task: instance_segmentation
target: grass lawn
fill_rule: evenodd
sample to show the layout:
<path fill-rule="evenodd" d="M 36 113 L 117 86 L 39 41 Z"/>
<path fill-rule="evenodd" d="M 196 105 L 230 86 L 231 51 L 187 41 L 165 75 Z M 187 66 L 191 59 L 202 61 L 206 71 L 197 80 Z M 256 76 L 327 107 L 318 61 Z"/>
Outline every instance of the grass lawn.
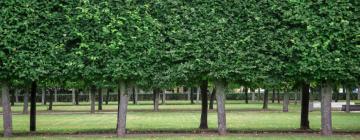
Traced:
<path fill-rule="evenodd" d="M 74 106 L 67 103 L 56 103 L 54 107 L 55 112 L 46 111 L 46 106 L 39 104 L 37 108 L 39 112 L 37 116 L 37 131 L 41 135 L 37 135 L 30 137 L 17 137 L 14 139 L 45 139 L 49 137 L 59 139 L 84 138 L 72 135 L 79 133 L 88 135 L 91 134 L 107 134 L 104 136 L 85 136 L 85 139 L 104 139 L 111 138 L 115 131 L 116 125 L 116 112 L 112 112 L 117 108 L 116 103 L 112 103 L 103 107 L 106 111 L 89 114 L 89 104 L 83 103 L 79 106 Z M 200 104 L 190 104 L 186 101 L 170 101 L 164 105 L 160 105 L 160 112 L 152 112 L 152 107 L 151 102 L 144 101 L 137 105 L 130 104 L 127 119 L 127 129 L 130 134 L 135 133 L 172 133 L 176 132 L 191 133 L 198 130 L 200 115 Z M 227 111 L 227 124 L 228 130 L 234 134 L 238 132 L 267 131 L 292 131 L 299 128 L 300 114 L 300 105 L 290 104 L 290 112 L 286 113 L 281 112 L 282 105 L 277 103 L 269 104 L 270 111 L 261 111 L 262 103 L 256 103 L 244 104 L 243 101 L 227 101 L 226 107 Z M 208 135 L 202 136 L 198 134 L 190 134 L 192 135 L 168 136 L 129 136 L 125 139 L 211 139 L 215 138 L 228 139 L 319 139 L 327 139 L 329 138 L 320 137 L 316 134 L 306 135 L 291 134 L 263 136 L 264 134 L 257 135 L 255 134 L 246 134 L 228 135 L 224 137 Z M 333 130 L 340 132 L 360 132 L 360 113 L 354 112 L 355 113 L 333 112 Z M 16 135 L 27 135 L 29 128 L 29 115 L 18 114 L 22 111 L 21 103 L 11 108 L 19 113 L 13 115 L 13 129 Z M 315 111 L 310 113 L 310 123 L 312 130 L 320 130 L 320 111 Z M 215 111 L 210 111 L 208 117 L 209 129 L 215 131 L 217 126 L 217 117 Z M 360 139 L 359 135 L 343 135 L 334 137 L 330 139 Z M 62 134 L 70 135 L 63 138 Z M 2 120 L 0 120 L 0 125 L 2 126 Z M 0 131 L 2 131 L 2 127 L 0 127 Z"/>

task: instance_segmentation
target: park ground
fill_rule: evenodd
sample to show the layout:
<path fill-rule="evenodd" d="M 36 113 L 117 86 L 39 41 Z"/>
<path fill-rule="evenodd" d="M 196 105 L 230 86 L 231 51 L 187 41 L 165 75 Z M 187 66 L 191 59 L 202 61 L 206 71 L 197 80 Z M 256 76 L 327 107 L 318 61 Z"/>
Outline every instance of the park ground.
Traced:
<path fill-rule="evenodd" d="M 291 103 L 287 113 L 282 112 L 282 104 L 274 103 L 270 103 L 267 111 L 261 110 L 262 106 L 261 102 L 251 102 L 248 104 L 242 103 L 245 101 L 227 101 L 226 108 L 227 125 L 229 133 L 223 137 L 216 134 L 217 121 L 216 110 L 212 111 L 210 109 L 208 118 L 209 130 L 205 131 L 197 129 L 199 124 L 201 104 L 190 104 L 189 101 L 167 101 L 165 105 L 160 105 L 160 112 L 152 112 L 152 105 L 150 101 L 143 101 L 136 105 L 129 104 L 127 120 L 127 126 L 128 134 L 124 139 L 254 139 L 259 140 L 280 139 L 314 139 L 318 140 L 325 139 L 360 139 L 360 112 L 347 113 L 339 111 L 333 111 L 333 127 L 335 134 L 331 137 L 321 137 L 319 133 L 320 127 L 320 111 L 316 111 L 310 112 L 310 126 L 312 130 L 307 132 L 299 131 L 300 113 L 300 104 Z M 47 105 L 37 104 L 37 133 L 29 133 L 29 116 L 22 113 L 22 104 L 18 103 L 12 107 L 13 115 L 13 128 L 15 136 L 10 139 L 118 139 L 115 137 L 116 119 L 116 111 L 117 107 L 116 102 L 112 102 L 108 105 L 103 105 L 103 111 L 98 111 L 94 114 L 89 114 L 90 106 L 88 102 L 82 102 L 77 106 L 66 103 L 54 103 L 53 111 L 47 111 Z M 1 119 L 0 125 L 3 124 Z"/>

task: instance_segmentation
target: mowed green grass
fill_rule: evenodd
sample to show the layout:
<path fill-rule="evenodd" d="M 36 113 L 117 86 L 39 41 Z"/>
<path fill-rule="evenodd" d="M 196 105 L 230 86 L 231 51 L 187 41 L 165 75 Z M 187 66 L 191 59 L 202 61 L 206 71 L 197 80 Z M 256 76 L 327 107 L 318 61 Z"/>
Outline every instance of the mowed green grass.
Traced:
<path fill-rule="evenodd" d="M 99 111 L 94 114 L 89 114 L 89 103 L 82 102 L 80 106 L 75 106 L 68 103 L 55 103 L 54 107 L 54 111 L 47 111 L 47 106 L 37 104 L 38 113 L 37 118 L 37 132 L 50 135 L 21 136 L 29 131 L 29 115 L 25 115 L 21 114 L 22 108 L 21 102 L 11 108 L 16 112 L 13 116 L 13 129 L 16 135 L 20 135 L 20 137 L 15 137 L 15 139 L 78 139 L 114 139 L 117 137 L 109 136 L 86 136 L 89 134 L 114 134 L 116 126 L 116 112 L 117 106 L 115 102 L 103 106 L 104 111 Z M 142 101 L 137 105 L 129 104 L 129 110 L 127 118 L 127 128 L 129 133 L 140 133 L 177 132 L 190 133 L 198 130 L 201 104 L 191 104 L 187 101 L 169 101 L 164 105 L 160 105 L 160 112 L 152 112 L 153 107 L 150 101 Z M 272 103 L 269 104 L 269 111 L 263 111 L 261 102 L 252 102 L 245 104 L 241 101 L 227 101 L 226 107 L 227 127 L 230 132 L 274 131 L 291 131 L 299 129 L 300 115 L 300 104 L 296 105 L 292 104 L 289 106 L 290 112 L 286 113 L 282 113 L 282 104 Z M 244 136 L 234 135 L 220 136 L 200 136 L 196 134 L 181 136 L 129 136 L 125 139 L 260 139 L 329 139 L 329 137 L 320 137 L 316 134 L 306 135 L 300 135 L 286 134 L 265 136 L 253 134 L 245 134 Z M 333 111 L 333 127 L 335 131 L 342 132 L 360 132 L 360 113 L 355 112 L 349 113 Z M 320 111 L 315 111 L 310 113 L 310 125 L 313 130 L 320 130 Z M 209 129 L 215 131 L 217 127 L 217 121 L 216 110 L 209 112 L 208 121 L 209 125 Z M 359 135 L 340 135 L 342 136 L 331 137 L 331 139 L 360 139 Z M 75 134 L 77 133 L 86 133 L 86 135 L 80 137 L 66 134 Z M 2 126 L 2 119 L 1 117 L 0 124 Z M 0 131 L 2 131 L 2 127 L 0 127 Z M 64 134 L 65 136 L 58 136 Z"/>

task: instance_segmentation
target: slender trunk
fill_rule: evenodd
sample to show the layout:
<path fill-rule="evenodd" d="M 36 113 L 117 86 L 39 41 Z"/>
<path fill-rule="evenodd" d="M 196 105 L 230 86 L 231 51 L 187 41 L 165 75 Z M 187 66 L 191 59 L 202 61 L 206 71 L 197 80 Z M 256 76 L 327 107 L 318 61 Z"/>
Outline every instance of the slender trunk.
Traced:
<path fill-rule="evenodd" d="M 76 103 L 75 98 L 75 94 L 76 90 L 74 89 L 70 90 L 72 91 L 72 104 L 75 105 Z"/>
<path fill-rule="evenodd" d="M 15 96 L 15 94 L 14 89 L 10 88 L 9 93 L 10 91 L 10 98 L 11 106 L 14 106 L 15 104 L 15 99 L 16 101 Z"/>
<path fill-rule="evenodd" d="M 42 92 L 41 101 L 43 105 L 45 105 L 45 101 L 46 89 L 44 88 L 42 88 Z"/>
<path fill-rule="evenodd" d="M 127 113 L 128 99 L 128 94 L 132 88 L 133 87 L 129 84 L 127 84 L 123 81 L 120 81 L 119 84 L 119 93 L 118 91 L 119 97 L 118 109 L 117 120 L 117 136 L 125 136 L 126 132 L 126 117 Z"/>
<path fill-rule="evenodd" d="M 102 91 L 103 91 L 100 87 L 98 90 L 98 110 L 102 110 L 102 104 L 103 100 L 102 95 L 103 97 Z"/>
<path fill-rule="evenodd" d="M 272 96 L 272 100 L 271 98 L 273 104 L 275 100 L 275 89 L 273 89 Z"/>
<path fill-rule="evenodd" d="M 54 97 L 54 101 L 55 103 L 58 102 L 58 95 L 57 97 L 58 91 L 56 87 L 54 90 L 54 95 L 55 93 Z"/>
<path fill-rule="evenodd" d="M 136 104 L 136 99 L 135 95 L 136 97 L 135 86 L 132 90 L 132 93 L 133 97 L 132 95 L 133 99 L 132 97 L 133 101 L 133 104 Z"/>
<path fill-rule="evenodd" d="M 165 104 L 166 102 L 166 95 L 165 91 L 163 91 L 162 96 L 162 104 Z"/>
<path fill-rule="evenodd" d="M 305 82 L 302 86 L 302 92 L 301 109 L 301 116 L 300 129 L 305 130 L 310 129 L 309 122 L 309 92 L 310 84 L 306 83 Z"/>
<path fill-rule="evenodd" d="M 331 89 L 333 89 L 334 97 L 335 102 L 338 102 L 339 94 L 339 90 L 337 86 L 335 86 Z"/>
<path fill-rule="evenodd" d="M 351 96 L 351 91 L 353 91 L 349 88 L 348 87 L 346 94 L 346 112 L 349 113 L 350 113 L 350 99 L 351 101 L 350 97 L 351 98 L 350 94 Z"/>
<path fill-rule="evenodd" d="M 225 105 L 225 82 L 223 81 L 215 81 L 216 92 L 217 106 L 218 125 L 218 132 L 221 136 L 222 135 L 226 134 L 226 122 Z"/>
<path fill-rule="evenodd" d="M 277 90 L 277 101 L 279 105 L 280 103 L 280 90 Z"/>
<path fill-rule="evenodd" d="M 200 125 L 199 128 L 202 129 L 208 129 L 208 122 L 207 124 L 208 116 L 207 118 L 208 112 L 208 94 L 207 96 L 208 90 L 208 82 L 207 80 L 203 80 L 201 83 L 200 87 L 201 93 L 202 106 L 201 113 Z"/>
<path fill-rule="evenodd" d="M 23 114 L 28 114 L 28 108 L 29 104 L 28 106 L 29 96 L 29 88 L 25 88 L 24 92 L 23 103 L 24 101 L 23 108 Z"/>
<path fill-rule="evenodd" d="M 213 88 L 213 90 L 211 94 L 210 99 L 209 109 L 212 110 L 213 110 L 213 106 L 215 98 L 216 90 L 216 88 Z"/>
<path fill-rule="evenodd" d="M 251 90 L 251 97 L 252 95 L 251 100 L 253 102 L 255 102 L 255 89 L 251 89 L 250 92 Z"/>
<path fill-rule="evenodd" d="M 193 99 L 194 88 L 191 88 L 190 92 L 190 96 L 191 104 L 194 104 L 194 97 Z"/>
<path fill-rule="evenodd" d="M 30 103 L 30 130 L 31 132 L 35 132 L 36 130 L 36 97 L 37 87 L 37 83 L 34 81 L 33 80 L 31 87 Z"/>
<path fill-rule="evenodd" d="M 19 101 L 19 97 L 18 99 L 19 96 L 18 95 L 20 91 L 21 90 L 17 89 L 15 91 L 15 102 L 18 103 Z"/>
<path fill-rule="evenodd" d="M 106 93 L 105 104 L 108 105 L 109 99 L 109 95 L 110 97 L 109 93 L 110 95 L 110 89 L 107 89 Z"/>
<path fill-rule="evenodd" d="M 90 90 L 91 95 L 90 104 L 91 104 L 91 108 L 90 112 L 91 114 L 95 113 L 95 101 L 96 87 L 97 86 L 93 85 L 91 87 L 91 92 Z"/>
<path fill-rule="evenodd" d="M 287 91 L 288 90 L 284 90 L 283 105 L 283 112 L 288 112 L 289 99 L 289 95 Z"/>
<path fill-rule="evenodd" d="M 358 88 L 357 99 L 360 100 L 360 85 Z"/>
<path fill-rule="evenodd" d="M 321 134 L 327 136 L 332 135 L 332 123 L 331 106 L 332 96 L 331 89 L 332 91 L 330 84 L 328 83 L 322 85 L 321 102 Z"/>
<path fill-rule="evenodd" d="M 298 98 L 298 91 L 295 91 L 294 96 L 295 99 L 293 100 L 295 100 L 294 103 L 296 106 L 298 101 L 298 100 L 297 96 Z"/>
<path fill-rule="evenodd" d="M 160 99 L 159 95 L 160 96 L 159 92 L 160 90 L 156 88 L 156 89 L 153 90 L 153 108 L 154 106 L 153 110 L 154 112 L 158 112 L 159 110 L 159 97 Z"/>
<path fill-rule="evenodd" d="M 248 88 L 246 87 L 244 88 L 245 98 L 245 103 L 248 104 Z"/>
<path fill-rule="evenodd" d="M 266 110 L 268 109 L 268 89 L 265 89 L 264 94 L 263 105 L 263 109 Z"/>
<path fill-rule="evenodd" d="M 80 90 L 75 90 L 75 105 L 79 105 L 79 94 Z"/>
<path fill-rule="evenodd" d="M 48 110 L 50 110 L 51 112 L 53 105 L 54 94 L 52 93 L 54 93 L 51 89 L 50 92 L 49 105 Z"/>
<path fill-rule="evenodd" d="M 258 98 L 257 98 L 259 102 L 261 99 L 261 89 L 259 87 L 258 92 Z"/>
<path fill-rule="evenodd" d="M 199 103 L 200 95 L 200 87 L 197 88 L 196 99 L 196 103 Z"/>
<path fill-rule="evenodd" d="M 4 82 L 2 82 L 2 87 L 1 85 L 2 93 L 2 98 L 3 116 L 3 133 L 4 137 L 8 137 L 12 136 L 12 131 L 13 133 L 12 126 L 12 115 L 10 101 L 9 87 L 8 83 Z"/>

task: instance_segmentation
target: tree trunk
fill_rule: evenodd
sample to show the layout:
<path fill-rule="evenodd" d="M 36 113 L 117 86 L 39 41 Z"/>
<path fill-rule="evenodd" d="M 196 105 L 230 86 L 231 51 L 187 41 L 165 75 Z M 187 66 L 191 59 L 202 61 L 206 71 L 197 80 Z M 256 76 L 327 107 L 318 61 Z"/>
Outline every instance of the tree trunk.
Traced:
<path fill-rule="evenodd" d="M 75 94 L 76 90 L 74 89 L 70 90 L 72 91 L 72 104 L 75 105 L 76 103 L 75 98 Z"/>
<path fill-rule="evenodd" d="M 283 112 L 288 112 L 289 99 L 289 95 L 287 91 L 288 90 L 284 90 L 284 93 L 283 97 L 284 95 L 283 100 Z"/>
<path fill-rule="evenodd" d="M 350 102 L 351 98 L 350 100 L 351 95 L 350 97 L 351 93 L 351 90 L 352 92 L 351 88 L 348 88 L 346 94 L 346 112 L 349 113 L 350 113 Z"/>
<path fill-rule="evenodd" d="M 8 83 L 4 82 L 0 83 L 3 85 L 1 86 L 2 92 L 2 98 L 3 116 L 3 133 L 4 137 L 8 137 L 12 136 L 12 131 L 13 133 L 12 126 L 12 115 L 10 101 L 9 87 Z"/>
<path fill-rule="evenodd" d="M 18 97 L 20 91 L 21 90 L 17 89 L 15 91 L 15 102 L 18 103 L 19 101 L 19 97 L 18 99 L 19 95 Z"/>
<path fill-rule="evenodd" d="M 321 102 L 321 134 L 327 136 L 332 135 L 332 124 L 331 107 L 332 96 L 331 89 L 332 91 L 330 84 L 328 83 L 322 85 Z"/>
<path fill-rule="evenodd" d="M 245 98 L 245 103 L 248 104 L 248 88 L 246 87 L 244 88 Z"/>
<path fill-rule="evenodd" d="M 110 89 L 107 89 L 106 93 L 105 104 L 108 105 L 109 99 L 110 97 L 109 93 L 110 95 Z"/>
<path fill-rule="evenodd" d="M 300 129 L 305 130 L 306 130 L 310 129 L 309 122 L 309 92 L 310 84 L 306 83 L 305 82 L 302 86 L 302 92 L 301 109 L 301 116 Z"/>
<path fill-rule="evenodd" d="M 226 134 L 226 121 L 225 104 L 225 83 L 226 82 L 218 80 L 220 81 L 215 81 L 216 92 L 217 106 L 218 125 L 218 132 L 221 136 L 222 135 Z"/>
<path fill-rule="evenodd" d="M 127 113 L 128 99 L 128 93 L 132 88 L 132 86 L 128 84 L 127 85 L 124 81 L 120 81 L 119 84 L 119 90 L 118 94 L 119 94 L 118 106 L 117 123 L 117 136 L 125 136 L 126 132 L 126 117 Z"/>
<path fill-rule="evenodd" d="M 159 92 L 160 90 L 156 88 L 156 89 L 153 90 L 153 108 L 154 106 L 153 110 L 154 112 L 158 112 L 159 110 L 159 97 L 160 99 L 159 95 L 160 96 Z"/>
<path fill-rule="evenodd" d="M 41 101 L 43 105 L 46 105 L 45 99 L 46 93 L 46 89 L 44 88 L 42 88 L 42 92 Z"/>
<path fill-rule="evenodd" d="M 334 97 L 335 102 L 338 102 L 339 94 L 339 90 L 337 86 L 335 86 L 331 89 L 333 89 Z"/>
<path fill-rule="evenodd" d="M 263 105 L 263 109 L 266 110 L 268 109 L 268 89 L 265 89 L 264 94 Z"/>
<path fill-rule="evenodd" d="M 207 124 L 208 116 L 207 118 L 208 112 L 208 93 L 207 95 L 208 91 L 208 82 L 207 80 L 203 80 L 201 83 L 200 87 L 201 93 L 202 106 L 201 113 L 200 125 L 199 128 L 202 129 L 208 129 L 208 122 Z"/>
<path fill-rule="evenodd" d="M 79 105 L 79 94 L 80 90 L 75 90 L 75 105 Z"/>
<path fill-rule="evenodd" d="M 14 106 L 15 104 L 15 99 L 16 101 L 15 96 L 15 94 L 14 89 L 10 88 L 9 93 L 10 91 L 10 98 L 11 106 Z"/>
<path fill-rule="evenodd" d="M 200 87 L 197 88 L 196 99 L 196 103 L 199 103 L 200 97 L 200 90 L 201 92 Z"/>
<path fill-rule="evenodd" d="M 165 91 L 163 91 L 162 96 L 162 104 L 165 104 L 166 102 L 166 95 Z"/>
<path fill-rule="evenodd" d="M 277 97 L 277 101 L 279 105 L 280 103 L 280 90 L 277 90 L 277 96 L 276 94 Z"/>
<path fill-rule="evenodd" d="M 271 98 L 273 104 L 275 100 L 275 89 L 273 89 L 272 96 L 272 100 Z"/>
<path fill-rule="evenodd" d="M 132 89 L 132 93 L 133 97 L 132 95 L 133 99 L 132 97 L 133 100 L 133 104 L 136 104 L 136 96 L 135 98 L 136 94 L 135 87 Z"/>
<path fill-rule="evenodd" d="M 295 99 L 293 100 L 295 100 L 294 103 L 296 106 L 298 101 L 298 100 L 297 96 L 298 98 L 298 91 L 295 91 L 294 96 Z"/>
<path fill-rule="evenodd" d="M 257 98 L 259 102 L 261 99 L 261 89 L 259 87 L 258 92 L 258 98 Z"/>
<path fill-rule="evenodd" d="M 94 85 L 91 86 L 91 91 L 90 92 L 91 96 L 89 97 L 91 97 L 90 101 L 91 107 L 90 113 L 92 114 L 95 113 L 95 100 L 96 90 L 96 86 Z"/>
<path fill-rule="evenodd" d="M 29 88 L 25 88 L 24 92 L 23 103 L 24 103 L 23 106 L 23 114 L 28 114 L 28 108 L 29 104 L 28 106 L 29 96 Z"/>
<path fill-rule="evenodd" d="M 98 88 L 98 110 L 102 110 L 103 98 L 102 89 L 100 88 Z"/>
<path fill-rule="evenodd" d="M 210 97 L 210 102 L 209 109 L 212 110 L 213 110 L 213 106 L 215 98 L 216 91 L 216 87 L 215 89 L 214 87 Z"/>
<path fill-rule="evenodd" d="M 36 97 L 37 87 L 37 83 L 34 81 L 33 80 L 31 87 L 30 103 L 30 132 L 35 132 L 36 130 Z"/>
<path fill-rule="evenodd" d="M 251 89 L 251 91 L 250 89 L 252 97 L 251 100 L 253 102 L 255 102 L 255 89 Z"/>
<path fill-rule="evenodd" d="M 58 95 L 57 97 L 58 91 L 56 87 L 54 90 L 54 95 L 55 93 L 54 97 L 54 101 L 55 103 L 58 102 Z"/>
<path fill-rule="evenodd" d="M 54 94 L 52 93 L 55 91 L 50 90 L 50 95 L 49 102 L 49 106 L 48 110 L 50 110 L 51 112 L 53 105 Z"/>
<path fill-rule="evenodd" d="M 194 97 L 193 99 L 194 88 L 191 88 L 190 92 L 190 96 L 191 104 L 194 104 Z"/>
<path fill-rule="evenodd" d="M 357 99 L 360 100 L 360 87 L 359 85 L 358 90 Z"/>

